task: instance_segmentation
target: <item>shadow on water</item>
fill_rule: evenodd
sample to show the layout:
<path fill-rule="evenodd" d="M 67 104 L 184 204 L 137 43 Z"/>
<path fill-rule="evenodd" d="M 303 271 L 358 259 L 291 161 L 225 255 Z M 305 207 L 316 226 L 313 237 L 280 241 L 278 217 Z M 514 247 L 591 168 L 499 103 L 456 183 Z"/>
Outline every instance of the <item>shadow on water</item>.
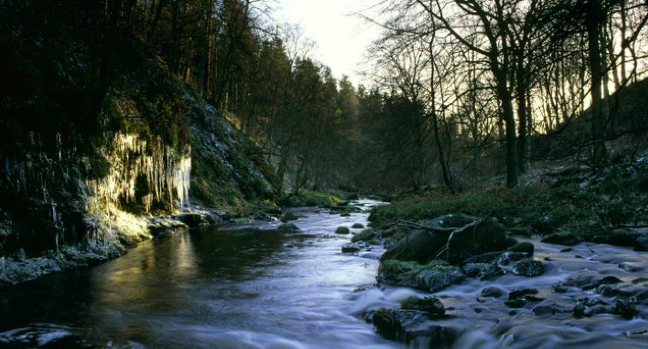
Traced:
<path fill-rule="evenodd" d="M 206 292 L 224 298 L 237 293 L 236 284 L 262 276 L 265 270 L 282 263 L 281 258 L 272 257 L 284 249 L 285 236 L 277 231 L 252 229 L 234 230 L 219 230 L 212 226 L 187 233 L 180 233 L 167 238 L 143 243 L 125 256 L 95 268 L 54 275 L 0 291 L 0 348 L 63 347 L 93 347 L 97 344 L 121 344 L 110 342 L 108 338 L 130 338 L 121 345 L 136 347 L 135 342 L 146 343 L 156 342 L 150 331 L 156 327 L 142 322 L 156 322 L 183 312 L 200 309 L 203 298 L 195 293 Z"/>

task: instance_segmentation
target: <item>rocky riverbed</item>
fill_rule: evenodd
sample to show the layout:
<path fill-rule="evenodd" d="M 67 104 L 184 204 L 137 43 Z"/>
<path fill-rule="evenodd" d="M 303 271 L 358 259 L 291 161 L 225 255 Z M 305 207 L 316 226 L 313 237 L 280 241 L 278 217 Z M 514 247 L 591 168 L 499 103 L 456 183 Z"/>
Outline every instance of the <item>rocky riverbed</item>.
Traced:
<path fill-rule="evenodd" d="M 380 287 L 357 297 L 362 305 L 360 313 L 372 322 L 377 332 L 392 340 L 406 343 L 414 347 L 446 348 L 590 348 L 594 346 L 609 348 L 648 348 L 648 257 L 641 243 L 644 236 L 640 231 L 620 232 L 607 236 L 605 241 L 616 242 L 627 247 L 573 240 L 566 236 L 552 236 L 542 240 L 527 236 L 515 236 L 493 218 L 479 219 L 463 215 L 446 215 L 430 221 L 414 223 L 406 222 L 406 233 L 399 239 L 391 239 L 399 229 L 392 226 L 365 233 L 364 240 L 382 238 L 391 247 L 381 256 L 377 279 Z M 570 246 L 553 244 L 566 241 Z"/>

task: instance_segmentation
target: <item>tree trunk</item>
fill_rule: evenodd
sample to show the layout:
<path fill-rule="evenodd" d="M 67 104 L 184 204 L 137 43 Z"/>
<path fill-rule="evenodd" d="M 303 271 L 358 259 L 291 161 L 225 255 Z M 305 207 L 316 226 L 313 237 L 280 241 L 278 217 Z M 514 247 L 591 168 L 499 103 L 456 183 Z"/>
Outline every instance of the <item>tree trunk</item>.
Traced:
<path fill-rule="evenodd" d="M 588 38 L 589 68 L 592 81 L 591 86 L 591 90 L 592 104 L 591 108 L 592 112 L 592 122 L 593 162 L 594 167 L 600 167 L 605 162 L 607 155 L 605 144 L 602 139 L 604 134 L 605 124 L 603 117 L 603 104 L 601 92 L 602 82 L 602 75 L 600 37 L 600 30 L 602 18 L 599 0 L 590 0 L 588 4 L 586 18 L 586 23 Z"/>

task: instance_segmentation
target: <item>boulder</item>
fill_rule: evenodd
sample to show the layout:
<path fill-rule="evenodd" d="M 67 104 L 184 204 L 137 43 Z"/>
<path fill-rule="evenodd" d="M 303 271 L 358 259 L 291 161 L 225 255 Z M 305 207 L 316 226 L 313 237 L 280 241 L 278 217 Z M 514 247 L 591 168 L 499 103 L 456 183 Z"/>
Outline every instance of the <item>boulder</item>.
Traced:
<path fill-rule="evenodd" d="M 184 213 L 182 214 L 174 215 L 173 218 L 183 223 L 192 228 L 194 228 L 204 224 L 208 223 L 204 216 L 202 214 L 196 213 Z"/>
<path fill-rule="evenodd" d="M 555 233 L 550 235 L 549 235 L 542 239 L 541 242 L 569 246 L 573 246 L 584 241 L 582 238 L 571 233 Z"/>
<path fill-rule="evenodd" d="M 348 227 L 344 226 L 341 226 L 336 229 L 335 234 L 343 235 L 347 235 L 350 234 L 350 229 Z"/>
<path fill-rule="evenodd" d="M 405 238 L 396 243 L 394 246 L 384 253 L 381 260 L 394 259 L 404 261 L 415 261 L 421 263 L 425 263 L 431 260 L 439 258 L 441 251 L 446 248 L 446 245 L 451 232 L 435 231 L 421 229 L 417 229 L 408 234 Z"/>
<path fill-rule="evenodd" d="M 534 251 L 534 247 L 533 243 L 527 242 L 520 242 L 522 243 L 518 243 L 511 247 L 507 249 L 507 252 L 511 252 L 526 253 L 530 256 L 533 255 Z"/>
<path fill-rule="evenodd" d="M 482 289 L 481 294 L 482 297 L 486 297 L 499 298 L 503 296 L 505 292 L 502 288 L 495 286 L 489 286 Z"/>
<path fill-rule="evenodd" d="M 403 342 L 407 344 L 418 338 L 425 338 L 426 343 L 429 343 L 429 348 L 448 348 L 453 345 L 457 337 L 456 330 L 436 324 L 425 324 L 429 319 L 425 313 L 417 311 L 405 310 L 395 310 L 382 308 L 375 311 L 372 316 L 372 321 L 376 331 L 384 337 L 391 340 Z"/>
<path fill-rule="evenodd" d="M 533 277 L 538 276 L 543 274 L 545 270 L 542 262 L 528 258 L 525 258 L 515 263 L 512 270 L 514 274 L 529 277 Z"/>
<path fill-rule="evenodd" d="M 449 265 L 447 262 L 440 260 L 433 260 L 424 265 L 414 261 L 384 260 L 381 261 L 377 276 L 378 282 L 386 284 L 424 289 L 431 292 L 435 292 L 447 287 L 464 279 L 464 275 L 458 267 Z"/>
<path fill-rule="evenodd" d="M 391 340 L 399 340 L 403 335 L 404 331 L 401 324 L 396 317 L 396 313 L 393 309 L 382 308 L 373 312 L 372 319 L 373 324 L 377 332 L 384 337 Z"/>
<path fill-rule="evenodd" d="M 351 228 L 356 229 L 363 229 L 364 227 L 364 225 L 360 223 L 354 223 L 351 227 Z"/>
<path fill-rule="evenodd" d="M 373 239 L 375 235 L 372 229 L 364 229 L 359 233 L 354 235 L 351 239 L 352 242 L 365 241 Z"/>
<path fill-rule="evenodd" d="M 360 247 L 358 244 L 352 243 L 353 244 L 349 244 L 343 245 L 341 249 L 342 253 L 354 253 L 360 251 L 361 248 Z"/>
<path fill-rule="evenodd" d="M 445 313 L 445 308 L 443 304 L 436 298 L 432 297 L 426 297 L 422 298 L 415 296 L 411 296 L 401 301 L 401 309 L 408 310 L 413 310 L 425 312 L 428 316 L 443 316 Z"/>
<path fill-rule="evenodd" d="M 458 264 L 471 257 L 490 252 L 503 251 L 510 247 L 511 242 L 507 237 L 505 227 L 492 219 L 485 219 L 487 220 L 477 221 L 456 230 L 449 236 L 447 247 L 447 261 L 452 264 Z"/>
<path fill-rule="evenodd" d="M 430 228 L 461 228 L 467 225 L 476 222 L 477 218 L 470 216 L 462 214 L 447 214 L 423 223 L 420 225 Z"/>
<path fill-rule="evenodd" d="M 295 225 L 296 224 L 288 223 L 283 223 L 276 229 L 279 231 L 285 233 L 292 233 L 301 231 L 302 230 Z"/>
<path fill-rule="evenodd" d="M 489 279 L 504 274 L 504 271 L 495 263 L 468 263 L 464 265 L 463 264 L 462 269 L 465 275 L 468 277 L 477 278 L 475 279 L 484 280 Z"/>
<path fill-rule="evenodd" d="M 286 212 L 281 219 L 281 221 L 285 223 L 289 221 L 293 221 L 298 219 L 301 218 L 297 215 L 291 212 Z"/>

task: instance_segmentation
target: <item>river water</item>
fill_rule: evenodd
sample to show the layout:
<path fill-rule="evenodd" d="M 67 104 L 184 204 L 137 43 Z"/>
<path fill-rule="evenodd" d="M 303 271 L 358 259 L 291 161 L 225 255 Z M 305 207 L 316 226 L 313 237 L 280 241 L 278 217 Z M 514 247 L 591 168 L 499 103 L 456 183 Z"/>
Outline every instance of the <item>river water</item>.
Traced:
<path fill-rule="evenodd" d="M 377 287 L 375 283 L 378 256 L 384 251 L 379 247 L 356 254 L 341 254 L 341 246 L 349 242 L 349 235 L 336 235 L 334 231 L 339 225 L 367 224 L 368 212 L 354 213 L 348 218 L 317 209 L 299 209 L 292 211 L 303 217 L 293 223 L 303 230 L 299 233 L 280 233 L 273 229 L 279 222 L 206 227 L 142 243 L 122 257 L 94 268 L 56 275 L 0 291 L 0 348 L 361 348 L 423 348 L 429 346 L 423 338 L 407 345 L 382 339 L 363 318 L 367 311 L 383 307 L 395 307 L 406 297 L 425 293 L 407 288 Z M 625 282 L 619 287 L 647 287 L 630 281 L 647 275 L 648 259 L 645 254 L 606 245 L 581 244 L 568 251 L 559 246 L 535 242 L 536 258 L 544 261 L 547 271 L 542 277 L 528 278 L 508 274 L 491 281 L 467 280 L 436 294 L 448 309 L 449 317 L 436 322 L 460 332 L 455 348 L 648 348 L 648 312 L 645 308 L 632 321 L 608 313 L 578 320 L 571 315 L 575 300 L 586 296 L 613 303 L 613 299 L 575 289 L 560 294 L 551 292 L 551 286 L 575 276 L 592 277 L 615 275 Z M 537 303 L 513 310 L 503 305 L 504 298 L 486 298 L 479 295 L 484 287 L 494 285 L 508 292 L 523 287 L 533 287 L 539 290 Z M 538 305 L 547 305 L 567 311 L 537 316 L 532 310 Z M 377 202 L 361 200 L 366 209 Z M 624 262 L 628 271 L 617 266 Z"/>

